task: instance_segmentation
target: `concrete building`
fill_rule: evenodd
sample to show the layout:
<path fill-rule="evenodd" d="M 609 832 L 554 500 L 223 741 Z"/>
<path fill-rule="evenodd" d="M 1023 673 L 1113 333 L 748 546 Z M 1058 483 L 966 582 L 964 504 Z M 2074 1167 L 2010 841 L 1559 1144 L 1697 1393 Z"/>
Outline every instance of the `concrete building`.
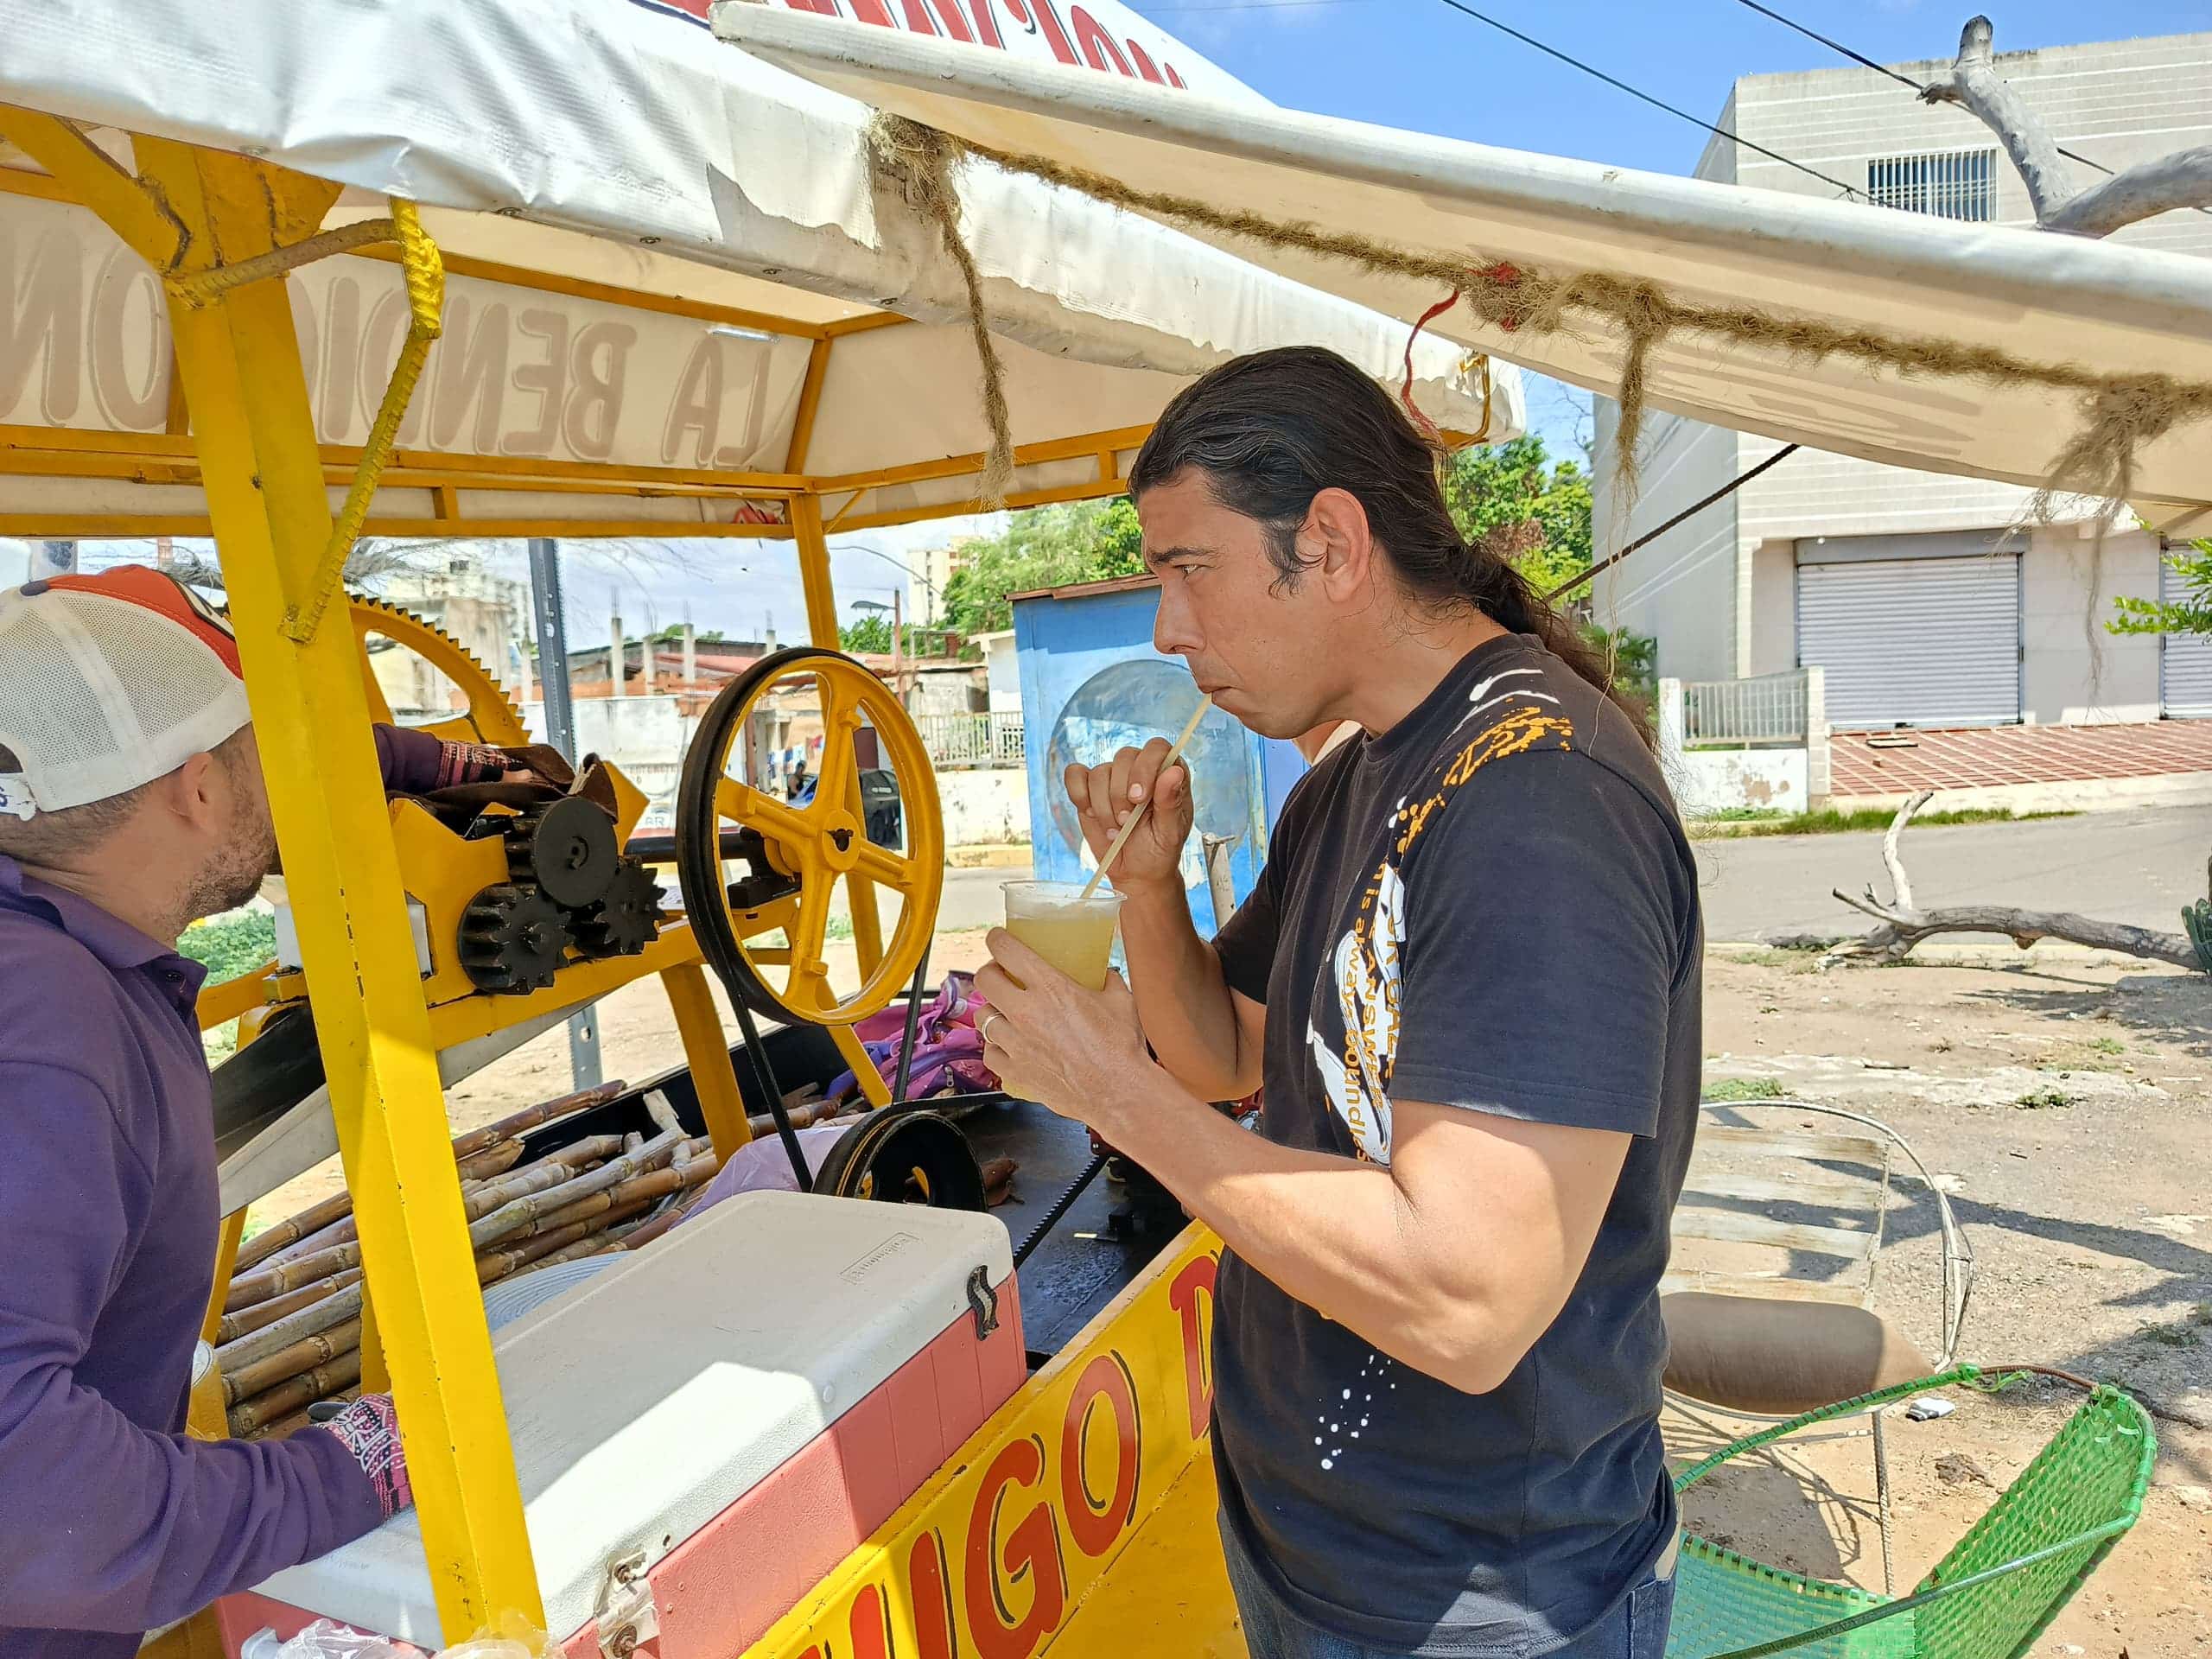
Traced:
<path fill-rule="evenodd" d="M 499 576 L 479 554 L 451 556 L 441 568 L 394 574 L 378 583 L 379 596 L 430 621 L 462 645 L 512 692 L 524 692 L 524 665 L 518 647 L 531 618 L 527 583 Z M 458 690 L 427 662 L 408 652 L 380 648 L 381 642 L 372 636 L 368 658 L 390 707 L 402 721 L 434 718 L 464 705 Z"/>
<path fill-rule="evenodd" d="M 2107 634 L 2115 595 L 2173 593 L 2158 542 L 2122 511 L 2099 546 L 2096 503 L 2075 503 L 2048 524 L 2030 525 L 2027 491 L 1803 450 L 1599 578 L 1592 600 L 1599 621 L 1656 638 L 1660 675 L 1691 683 L 1733 680 L 1816 666 L 1825 669 L 1826 721 L 1836 729 L 2142 721 L 2212 715 L 2212 640 Z M 2032 226 L 2026 191 L 1988 129 L 1958 108 L 1926 105 L 1891 79 L 1859 67 L 1739 79 L 1718 124 L 1897 209 L 1971 222 Z M 1999 54 L 1998 68 L 2065 146 L 2113 168 L 2212 142 L 2212 33 Z M 1780 447 L 1771 441 L 1656 413 L 1646 422 L 1641 499 L 1624 516 L 1604 457 L 1612 440 L 1614 409 L 1599 403 L 1598 547 L 1618 546 L 1740 474 Z M 1832 185 L 1717 137 L 1698 165 L 1697 176 L 1779 191 L 1834 195 Z M 2212 214 L 2178 211 L 2124 229 L 2113 241 L 2212 257 Z M 1949 58 L 1895 67 L 1920 82 L 1946 71 Z"/>

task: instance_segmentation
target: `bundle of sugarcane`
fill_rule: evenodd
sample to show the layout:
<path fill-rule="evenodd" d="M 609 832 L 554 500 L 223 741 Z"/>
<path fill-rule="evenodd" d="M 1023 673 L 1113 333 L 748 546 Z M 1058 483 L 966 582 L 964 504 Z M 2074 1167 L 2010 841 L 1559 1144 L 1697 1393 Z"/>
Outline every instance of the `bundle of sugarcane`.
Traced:
<path fill-rule="evenodd" d="M 464 1172 L 462 1198 L 480 1284 L 489 1285 L 514 1273 L 619 1247 L 661 1206 L 704 1185 L 719 1166 L 709 1138 L 688 1138 L 663 1099 L 649 1099 L 658 1134 L 585 1137 L 526 1164 L 519 1163 L 523 1131 L 601 1103 L 623 1086 L 618 1084 L 552 1102 L 461 1138 L 454 1145 Z M 326 1203 L 279 1226 L 284 1243 L 257 1253 L 231 1280 L 215 1351 L 233 1433 L 255 1438 L 296 1428 L 310 1404 L 359 1390 L 363 1286 L 353 1217 Z"/>

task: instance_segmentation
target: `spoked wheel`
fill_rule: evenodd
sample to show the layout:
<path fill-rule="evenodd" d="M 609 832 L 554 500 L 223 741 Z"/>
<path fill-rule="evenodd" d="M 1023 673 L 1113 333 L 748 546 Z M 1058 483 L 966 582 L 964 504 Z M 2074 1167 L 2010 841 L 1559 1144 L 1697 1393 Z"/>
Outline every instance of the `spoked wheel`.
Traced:
<path fill-rule="evenodd" d="M 823 648 L 802 647 L 774 653 L 727 685 L 705 713 L 685 758 L 677 819 L 677 863 L 686 908 L 708 959 L 735 995 L 771 1017 L 821 1024 L 851 1024 L 886 1007 L 912 978 L 934 926 L 943 882 L 943 830 L 934 775 L 919 733 L 887 685 L 854 658 Z M 823 745 L 811 799 L 796 803 L 766 788 L 766 755 L 780 745 L 774 728 L 804 733 L 817 715 Z M 828 944 L 836 919 L 849 918 L 857 967 L 833 966 Z M 862 734 L 873 733 L 874 762 L 862 775 Z"/>

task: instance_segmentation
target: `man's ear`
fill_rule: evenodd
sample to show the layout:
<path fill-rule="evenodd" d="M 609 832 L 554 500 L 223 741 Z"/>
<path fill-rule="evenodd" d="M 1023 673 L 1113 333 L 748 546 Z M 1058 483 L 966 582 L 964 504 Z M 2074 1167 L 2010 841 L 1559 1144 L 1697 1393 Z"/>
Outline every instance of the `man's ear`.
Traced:
<path fill-rule="evenodd" d="M 1370 583 L 1374 557 L 1374 544 L 1364 506 L 1354 493 L 1333 486 L 1316 493 L 1299 533 L 1300 550 L 1332 601 L 1343 602 L 1357 596 Z"/>
<path fill-rule="evenodd" d="M 219 759 L 210 752 L 193 755 L 161 782 L 164 804 L 173 811 L 197 827 L 212 828 L 225 824 L 228 820 L 227 795 L 232 784 Z"/>

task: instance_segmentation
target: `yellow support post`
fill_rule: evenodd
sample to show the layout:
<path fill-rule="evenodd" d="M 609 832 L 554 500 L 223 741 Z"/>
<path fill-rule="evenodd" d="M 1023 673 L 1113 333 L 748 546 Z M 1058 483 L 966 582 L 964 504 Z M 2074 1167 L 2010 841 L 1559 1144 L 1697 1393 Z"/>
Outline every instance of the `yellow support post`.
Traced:
<path fill-rule="evenodd" d="M 725 1162 L 751 1139 L 747 1114 L 734 1072 L 728 1040 L 702 966 L 696 962 L 664 970 L 660 977 L 677 1024 L 686 1060 L 717 1157 Z"/>
<path fill-rule="evenodd" d="M 309 982 L 341 1153 L 355 1205 L 366 1281 L 374 1287 L 434 1591 L 447 1641 L 461 1642 L 508 1612 L 543 1624 L 504 1411 L 466 1229 L 432 1039 L 370 736 L 368 708 L 351 629 L 324 628 L 304 645 L 284 637 L 283 620 L 328 543 L 332 521 L 285 283 L 271 278 L 242 286 L 199 307 L 172 299 L 169 315 L 243 663 L 270 798 Z M 187 264 L 196 268 L 263 254 L 318 226 L 337 188 L 270 165 L 170 142 L 139 138 L 135 149 L 143 171 L 189 232 Z"/>
<path fill-rule="evenodd" d="M 791 499 L 790 511 L 803 583 L 810 641 L 815 645 L 832 650 L 841 649 L 836 612 L 833 585 L 820 499 L 812 494 L 801 494 Z"/>

